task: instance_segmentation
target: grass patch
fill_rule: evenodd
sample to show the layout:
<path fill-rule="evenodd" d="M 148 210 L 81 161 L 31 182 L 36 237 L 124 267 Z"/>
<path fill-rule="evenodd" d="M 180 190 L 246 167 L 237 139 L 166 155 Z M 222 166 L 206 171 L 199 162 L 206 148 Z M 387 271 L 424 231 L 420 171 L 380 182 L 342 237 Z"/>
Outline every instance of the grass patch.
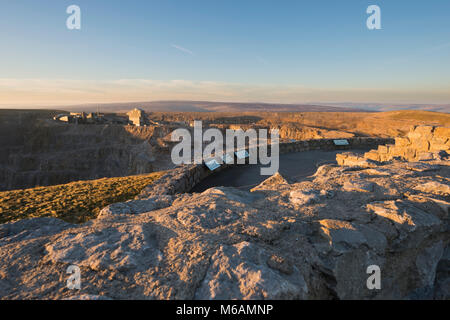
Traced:
<path fill-rule="evenodd" d="M 37 187 L 29 189 L 6 191 L 0 192 L 0 223 L 15 221 L 27 218 L 44 217 L 55 217 L 71 223 L 82 223 L 97 217 L 100 210 L 107 205 L 132 199 L 141 192 L 143 188 L 161 177 L 164 172 L 151 173 L 151 174 L 83 181 L 79 181 L 66 184 L 44 187 Z"/>

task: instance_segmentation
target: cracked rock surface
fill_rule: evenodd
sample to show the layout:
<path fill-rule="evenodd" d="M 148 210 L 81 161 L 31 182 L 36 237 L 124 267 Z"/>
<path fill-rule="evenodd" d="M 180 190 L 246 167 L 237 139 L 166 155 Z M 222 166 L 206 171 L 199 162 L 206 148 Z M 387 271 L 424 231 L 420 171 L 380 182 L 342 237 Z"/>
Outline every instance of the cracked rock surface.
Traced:
<path fill-rule="evenodd" d="M 316 174 L 300 182 L 292 182 L 277 174 L 248 192 L 232 188 L 216 187 L 197 194 L 164 195 L 112 205 L 103 209 L 99 217 L 82 225 L 73 225 L 54 218 L 38 218 L 0 225 L 0 297 L 4 299 L 411 299 L 450 299 L 449 261 L 449 240 L 450 165 L 448 161 L 433 162 L 433 170 L 419 170 L 402 162 L 380 164 L 374 167 L 325 165 L 319 168 Z M 369 290 L 366 285 L 368 277 L 367 268 L 372 265 L 380 266 L 381 273 L 381 290 Z M 67 267 L 77 265 L 81 271 L 81 290 L 67 289 Z"/>

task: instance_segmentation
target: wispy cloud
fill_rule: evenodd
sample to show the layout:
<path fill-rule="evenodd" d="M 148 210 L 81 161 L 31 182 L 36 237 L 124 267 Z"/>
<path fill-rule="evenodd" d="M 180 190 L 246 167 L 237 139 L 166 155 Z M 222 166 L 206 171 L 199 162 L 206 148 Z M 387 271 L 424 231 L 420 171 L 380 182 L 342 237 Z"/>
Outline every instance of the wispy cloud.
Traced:
<path fill-rule="evenodd" d="M 191 55 L 194 55 L 194 53 L 190 50 L 181 46 L 175 44 L 171 44 L 171 48 L 172 47 L 178 50 Z"/>
<path fill-rule="evenodd" d="M 160 100 L 197 100 L 250 102 L 259 101 L 277 103 L 309 103 L 317 101 L 328 102 L 351 101 L 349 102 L 368 101 L 395 103 L 450 103 L 450 88 L 446 86 L 439 88 L 410 88 L 406 89 L 380 88 L 347 88 L 343 87 L 329 88 L 307 87 L 299 85 L 278 85 L 274 84 L 254 85 L 235 83 L 205 81 L 173 80 L 168 81 L 147 79 L 90 80 L 44 79 L 26 79 L 0 78 L 0 106 L 27 106 L 38 105 L 42 106 L 90 103 L 125 102 Z"/>

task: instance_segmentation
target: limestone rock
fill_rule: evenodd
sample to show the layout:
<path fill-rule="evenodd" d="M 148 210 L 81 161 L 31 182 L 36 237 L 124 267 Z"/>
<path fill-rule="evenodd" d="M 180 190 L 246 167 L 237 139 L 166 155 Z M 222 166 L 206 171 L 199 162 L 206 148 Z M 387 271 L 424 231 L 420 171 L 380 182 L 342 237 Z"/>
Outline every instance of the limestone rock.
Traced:
<path fill-rule="evenodd" d="M 411 144 L 410 140 L 406 137 L 396 137 L 395 140 L 395 144 L 396 146 L 400 146 L 402 147 L 407 146 Z"/>
<path fill-rule="evenodd" d="M 141 199 L 112 205 L 102 210 L 100 217 L 80 225 L 73 225 L 54 218 L 29 219 L 0 225 L 0 296 L 5 299 L 157 299 L 408 299 L 426 298 L 448 299 L 450 281 L 448 193 L 449 166 L 444 163 L 429 162 L 433 170 L 407 170 L 405 162 L 394 160 L 369 168 L 342 166 L 331 164 L 321 166 L 313 176 L 293 185 L 278 175 L 271 178 L 254 193 L 233 188 L 215 187 L 200 193 L 179 193 L 187 188 L 186 177 L 194 181 L 202 173 L 198 167 L 178 168 L 154 190 L 147 189 Z M 65 271 L 70 264 L 79 266 L 82 273 L 82 289 L 78 293 L 65 288 Z M 381 269 L 382 290 L 369 290 L 366 284 L 368 267 L 374 265 Z M 170 185 L 171 190 L 161 190 Z"/>
<path fill-rule="evenodd" d="M 410 162 L 405 164 L 405 168 L 412 171 L 423 172 L 431 171 L 435 171 L 439 169 L 439 166 L 427 164 L 426 163 L 414 162 Z"/>
<path fill-rule="evenodd" d="M 349 152 L 346 153 L 336 154 L 336 160 L 338 164 L 338 165 L 345 166 L 357 167 L 368 168 L 372 168 L 377 166 L 377 162 L 373 160 L 377 160 L 379 159 L 378 155 L 373 159 L 369 159 L 365 158 L 353 153 Z"/>
<path fill-rule="evenodd" d="M 169 195 L 162 195 L 150 197 L 145 200 L 135 200 L 129 201 L 122 203 L 117 203 L 109 205 L 101 210 L 98 216 L 101 219 L 115 215 L 126 214 L 138 214 L 147 212 L 163 208 L 170 206 L 173 200 L 173 197 Z"/>
<path fill-rule="evenodd" d="M 450 195 L 450 185 L 445 184 L 437 182 L 438 181 L 431 181 L 426 183 L 418 185 L 413 189 L 427 193 L 428 193 L 447 196 Z"/>
<path fill-rule="evenodd" d="M 450 151 L 450 142 L 448 133 L 449 128 L 429 126 L 418 126 L 413 128 L 408 134 L 407 137 L 396 137 L 394 145 L 380 145 L 377 150 L 372 150 L 364 154 L 364 158 L 368 160 L 381 161 L 390 161 L 396 159 L 400 159 L 408 161 L 431 161 L 440 158 L 435 155 L 437 153 Z M 337 161 L 339 165 L 345 165 L 346 159 L 344 158 L 352 158 L 341 155 L 337 155 Z"/>
<path fill-rule="evenodd" d="M 212 257 L 210 266 L 202 283 L 195 296 L 196 299 L 289 299 L 300 299 L 305 298 L 308 291 L 308 288 L 302 274 L 294 268 L 290 275 L 271 268 L 266 263 L 268 254 L 256 245 L 248 242 L 243 242 L 230 246 L 221 246 Z"/>
<path fill-rule="evenodd" d="M 394 223 L 397 229 L 411 232 L 419 228 L 427 228 L 431 231 L 433 227 L 442 226 L 442 221 L 434 215 L 425 212 L 406 201 L 398 200 L 396 201 L 381 201 L 373 202 L 367 205 L 367 209 L 379 216 L 387 219 Z"/>
<path fill-rule="evenodd" d="M 435 271 L 436 277 L 434 283 L 435 290 L 435 294 L 434 298 L 437 299 L 447 300 L 450 299 L 450 246 L 447 246 L 444 250 L 441 259 L 438 263 L 436 269 L 436 273 Z"/>
<path fill-rule="evenodd" d="M 450 140 L 450 128 L 448 127 L 436 127 L 434 131 L 434 135 L 437 137 L 445 139 L 448 141 L 449 138 Z"/>
<path fill-rule="evenodd" d="M 279 188 L 281 186 L 288 186 L 289 182 L 278 172 L 276 172 L 276 173 L 262 182 L 257 186 L 251 189 L 252 192 L 256 191 L 271 190 Z"/>
<path fill-rule="evenodd" d="M 437 266 L 442 257 L 444 251 L 444 247 L 442 242 L 438 242 L 429 247 L 425 248 L 421 254 L 417 256 L 416 260 L 416 264 L 418 272 L 420 276 L 420 280 L 423 287 L 432 287 L 435 279 Z"/>
<path fill-rule="evenodd" d="M 258 199 L 262 199 L 262 196 L 237 189 L 228 187 L 216 187 L 205 190 L 202 194 L 204 196 L 211 196 L 218 197 L 229 200 L 237 202 L 246 204 L 250 204 Z"/>
<path fill-rule="evenodd" d="M 450 214 L 450 202 L 445 201 L 437 199 L 431 198 L 427 198 L 438 205 L 442 210 L 444 214 Z"/>
<path fill-rule="evenodd" d="M 110 298 L 105 296 L 95 295 L 85 294 L 83 294 L 78 296 L 74 296 L 64 299 L 65 300 L 102 300 L 113 300 Z"/>
<path fill-rule="evenodd" d="M 0 224 L 0 246 L 10 243 L 30 240 L 38 238 L 51 236 L 59 233 L 62 231 L 76 226 L 65 222 L 59 219 L 43 217 L 39 218 L 26 219 L 15 222 L 11 222 L 3 224 Z"/>
<path fill-rule="evenodd" d="M 155 127 L 143 127 L 135 130 L 119 125 L 70 125 L 59 126 L 37 125 L 31 124 L 23 127 L 12 126 L 8 132 L 17 138 L 13 139 L 2 139 L 1 153 L 10 156 L 0 159 L 0 190 L 26 189 L 36 186 L 44 186 L 68 183 L 72 181 L 96 179 L 107 177 L 116 177 L 133 175 L 158 171 L 153 165 L 155 158 L 164 156 L 154 154 L 153 146 L 146 141 L 154 134 Z M 5 128 L 5 124 L 2 120 L 2 128 Z M 22 142 L 18 143 L 18 136 Z"/>
<path fill-rule="evenodd" d="M 156 267 L 162 259 L 162 254 L 158 248 L 158 243 L 156 234 L 150 225 L 139 226 L 119 225 L 121 226 L 105 228 L 100 230 L 90 229 L 86 229 L 84 233 L 76 232 L 69 232 L 64 234 L 59 238 L 45 247 L 48 257 L 53 263 L 61 262 L 79 266 L 84 266 L 96 270 L 115 269 L 119 270 L 136 269 L 145 269 Z"/>
<path fill-rule="evenodd" d="M 383 253 L 387 245 L 387 241 L 384 235 L 377 231 L 364 226 L 340 220 L 326 219 L 319 221 L 321 228 L 320 228 L 322 236 L 327 239 L 331 247 L 338 252 L 343 252 L 348 251 L 352 248 L 356 248 L 364 244 L 372 248 L 381 253 Z"/>
<path fill-rule="evenodd" d="M 447 151 L 441 150 L 442 151 L 434 152 L 433 154 L 433 158 L 436 160 L 441 161 L 445 161 L 449 159 L 450 155 Z"/>
<path fill-rule="evenodd" d="M 434 157 L 433 153 L 429 152 L 422 152 L 424 153 L 419 153 L 417 156 L 418 160 L 421 161 L 426 161 L 433 160 L 434 158 Z"/>
<path fill-rule="evenodd" d="M 295 190 L 290 192 L 290 202 L 295 205 L 304 205 L 313 204 L 319 202 L 321 197 L 317 191 L 313 190 L 307 191 Z"/>
<path fill-rule="evenodd" d="M 346 191 L 369 192 L 373 192 L 375 184 L 370 182 L 354 180 L 349 180 L 351 181 L 346 181 L 343 186 L 343 189 Z"/>

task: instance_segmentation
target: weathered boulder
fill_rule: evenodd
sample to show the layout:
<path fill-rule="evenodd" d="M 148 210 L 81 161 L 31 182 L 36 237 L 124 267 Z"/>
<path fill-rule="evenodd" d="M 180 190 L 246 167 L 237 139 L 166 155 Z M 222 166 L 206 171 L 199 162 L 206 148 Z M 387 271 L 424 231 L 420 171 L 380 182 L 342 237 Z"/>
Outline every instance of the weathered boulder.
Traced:
<path fill-rule="evenodd" d="M 43 217 L 44 218 L 38 218 L 26 219 L 15 222 L 11 222 L 3 224 L 0 224 L 0 246 L 15 242 L 18 242 L 30 240 L 38 238 L 52 236 L 72 227 L 76 227 L 76 225 L 67 223 L 59 219 Z"/>
<path fill-rule="evenodd" d="M 65 300 L 102 300 L 112 300 L 111 298 L 104 296 L 97 295 L 83 294 L 84 295 L 74 296 L 70 297 L 63 300 Z"/>
<path fill-rule="evenodd" d="M 434 285 L 435 289 L 434 296 L 435 299 L 446 299 L 446 300 L 450 299 L 450 246 L 446 245 L 448 246 L 445 248 L 441 258 L 438 263 L 436 269 L 436 276 L 434 281 Z"/>
<path fill-rule="evenodd" d="M 343 188 L 346 191 L 368 192 L 372 192 L 374 190 L 375 184 L 370 182 L 358 180 L 349 180 L 344 183 Z"/>
<path fill-rule="evenodd" d="M 441 183 L 436 181 L 433 181 L 418 185 L 414 188 L 414 189 L 422 192 L 434 194 L 447 196 L 450 195 L 450 185 Z"/>
<path fill-rule="evenodd" d="M 374 249 L 378 252 L 383 253 L 387 245 L 387 240 L 383 234 L 375 230 L 373 230 L 364 226 L 340 220 L 325 219 L 319 221 L 321 228 L 320 228 L 322 236 L 329 241 L 330 246 L 337 252 L 344 252 L 348 251 L 352 248 L 356 248 L 364 244 Z"/>
<path fill-rule="evenodd" d="M 280 273 L 280 267 L 274 265 L 280 264 L 266 252 L 254 244 L 247 242 L 243 242 L 230 246 L 220 246 L 211 258 L 210 266 L 202 283 L 195 296 L 196 299 L 302 299 L 306 298 L 308 291 L 307 285 L 301 273 L 295 267 Z"/>
<path fill-rule="evenodd" d="M 416 207 L 410 202 L 402 200 L 398 200 L 394 201 L 380 201 L 369 203 L 366 208 L 378 216 L 385 218 L 392 222 L 399 231 L 405 230 L 409 232 L 413 231 L 419 228 L 430 228 L 430 232 L 433 227 L 441 226 L 442 222 L 439 218 Z"/>
<path fill-rule="evenodd" d="M 112 269 L 116 270 L 139 269 L 147 269 L 158 265 L 163 258 L 158 246 L 157 234 L 150 224 L 140 226 L 136 225 L 131 225 L 126 225 L 112 226 L 98 230 L 94 228 L 87 228 L 82 232 L 69 232 L 56 239 L 45 247 L 49 259 L 54 263 L 67 263 L 73 265 L 89 267 L 93 270 L 99 270 Z"/>
<path fill-rule="evenodd" d="M 289 182 L 278 172 L 275 173 L 275 174 L 265 180 L 255 187 L 251 189 L 251 192 L 258 191 L 270 190 L 274 190 L 278 189 L 283 186 L 288 186 Z"/>
<path fill-rule="evenodd" d="M 361 156 L 354 153 L 348 152 L 344 153 L 341 153 L 336 155 L 336 160 L 338 164 L 338 165 L 345 166 L 357 167 L 368 168 L 372 168 L 377 166 L 377 162 L 379 159 L 378 155 L 373 159 L 369 157 L 370 158 L 361 157 Z"/>
<path fill-rule="evenodd" d="M 321 197 L 321 196 L 317 191 L 313 190 L 303 191 L 299 190 L 295 190 L 290 192 L 290 202 L 295 205 L 306 205 L 316 203 L 320 201 Z"/>
<path fill-rule="evenodd" d="M 364 298 L 372 298 L 373 292 L 369 290 L 366 284 L 368 276 L 366 271 L 369 266 L 376 265 L 383 269 L 385 262 L 384 253 L 388 244 L 386 238 L 379 232 L 370 228 L 344 221 L 327 219 L 320 221 L 321 231 L 322 237 L 328 241 L 329 250 L 322 251 L 321 257 L 322 259 L 318 266 L 323 273 L 330 279 L 327 283 L 328 288 L 336 298 L 343 299 L 351 299 L 355 297 Z"/>
<path fill-rule="evenodd" d="M 405 168 L 412 171 L 423 172 L 431 171 L 435 171 L 439 169 L 440 167 L 435 165 L 431 165 L 427 163 L 413 162 L 409 162 L 405 164 Z"/>
<path fill-rule="evenodd" d="M 133 200 L 121 203 L 116 203 L 109 205 L 101 210 L 98 216 L 101 219 L 109 217 L 116 215 L 127 214 L 138 214 L 147 212 L 163 208 L 170 206 L 173 200 L 173 196 L 169 195 L 161 195 L 157 196 L 150 197 L 145 200 Z"/>

